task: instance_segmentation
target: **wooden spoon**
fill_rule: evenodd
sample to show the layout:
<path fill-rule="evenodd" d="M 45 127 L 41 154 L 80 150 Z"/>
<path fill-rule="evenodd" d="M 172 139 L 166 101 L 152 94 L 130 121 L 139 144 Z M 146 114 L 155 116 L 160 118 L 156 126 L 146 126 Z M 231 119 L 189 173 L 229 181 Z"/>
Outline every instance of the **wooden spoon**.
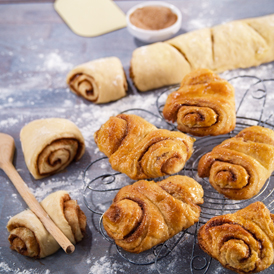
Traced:
<path fill-rule="evenodd" d="M 50 218 L 43 208 L 30 191 L 28 187 L 22 179 L 15 168 L 12 163 L 15 147 L 14 139 L 9 135 L 0 133 L 0 167 L 6 174 L 12 182 L 26 203 L 32 211 L 40 220 L 43 224 L 47 230 L 55 239 L 67 254 L 74 253 L 75 247 L 69 240 Z"/>

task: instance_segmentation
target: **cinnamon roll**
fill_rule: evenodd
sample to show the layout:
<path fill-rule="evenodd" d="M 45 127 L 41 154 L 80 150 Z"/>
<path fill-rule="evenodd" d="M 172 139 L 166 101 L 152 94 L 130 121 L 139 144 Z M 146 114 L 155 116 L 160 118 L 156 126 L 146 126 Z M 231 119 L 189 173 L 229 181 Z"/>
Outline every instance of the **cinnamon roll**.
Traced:
<path fill-rule="evenodd" d="M 218 145 L 210 152 L 204 155 L 200 160 L 198 166 L 198 175 L 201 177 L 209 177 L 209 181 L 216 190 L 230 199 L 248 199 L 259 193 L 264 184 L 274 170 L 274 131 L 270 129 L 259 126 L 252 126 L 243 130 L 234 137 L 227 140 Z"/>
<path fill-rule="evenodd" d="M 131 114 L 120 114 L 115 117 L 111 117 L 94 135 L 95 142 L 98 146 L 99 150 L 109 157 L 109 161 L 113 169 L 121 172 L 136 180 L 159 177 L 176 173 L 180 171 L 192 154 L 194 139 L 180 132 L 175 132 L 163 129 L 158 129 L 153 125 L 149 123 L 139 116 Z"/>
<path fill-rule="evenodd" d="M 218 75 L 207 69 L 198 69 L 186 75 L 181 83 L 180 88 L 176 91 L 169 94 L 163 110 L 163 115 L 166 120 L 174 122 L 177 121 L 178 129 L 183 132 L 189 133 L 195 136 L 202 136 L 226 134 L 235 128 L 236 119 L 234 87 L 225 80 L 221 79 Z"/>
<path fill-rule="evenodd" d="M 141 180 L 131 185 L 123 187 L 117 194 L 111 206 L 103 215 L 103 224 L 105 229 L 109 236 L 115 240 L 115 243 L 127 251 L 137 253 L 147 250 L 156 245 L 165 241 L 181 231 L 191 226 L 199 220 L 200 212 L 200 208 L 197 204 L 203 204 L 203 189 L 197 182 L 190 177 L 176 175 L 178 176 L 171 176 L 163 181 L 157 182 Z"/>
<path fill-rule="evenodd" d="M 273 249 L 274 245 L 274 217 L 262 202 L 256 202 L 234 213 L 215 217 L 211 219 L 199 229 L 198 236 L 198 241 L 201 248 L 212 257 L 220 262 L 224 267 L 241 274 L 250 273 L 254 273 L 265 270 L 273 263 L 274 255 Z"/>

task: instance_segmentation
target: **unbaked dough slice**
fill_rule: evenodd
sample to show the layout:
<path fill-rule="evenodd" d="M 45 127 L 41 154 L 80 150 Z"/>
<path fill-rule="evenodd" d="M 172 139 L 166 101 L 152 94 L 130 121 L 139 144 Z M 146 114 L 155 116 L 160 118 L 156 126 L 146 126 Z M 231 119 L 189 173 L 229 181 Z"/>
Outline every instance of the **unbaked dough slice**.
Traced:
<path fill-rule="evenodd" d="M 166 43 L 157 43 L 141 47 L 134 50 L 132 57 L 131 62 L 130 74 L 133 81 L 138 90 L 143 91 L 154 89 L 165 86 L 179 83 L 186 74 L 190 72 L 190 66 L 189 64 L 180 52 L 170 45 Z"/>
<path fill-rule="evenodd" d="M 70 87 L 71 91 L 83 97 L 88 100 L 98 104 L 117 100 L 125 96 L 126 96 L 127 87 L 127 83 L 125 73 L 123 69 L 121 61 L 116 57 L 109 57 L 107 58 L 103 58 L 91 61 L 80 65 L 71 70 L 67 76 L 67 83 Z"/>
<path fill-rule="evenodd" d="M 268 15 L 270 16 L 265 16 L 257 18 L 252 18 L 244 20 L 249 26 L 255 30 L 258 34 L 264 38 L 269 48 L 263 60 L 263 62 L 270 62 L 274 60 L 274 15 Z"/>
<path fill-rule="evenodd" d="M 212 28 L 213 46 L 214 66 L 213 70 L 219 72 L 232 69 L 239 68 L 245 68 L 258 65 L 262 63 L 266 55 L 269 50 L 269 47 L 263 37 L 257 33 L 254 29 L 244 22 L 238 21 L 235 21 L 216 26 Z"/>
<path fill-rule="evenodd" d="M 212 42 L 211 35 L 211 30 L 208 28 L 198 30 L 180 35 L 174 38 L 167 41 L 166 42 L 179 50 L 190 64 L 192 70 L 200 68 L 212 68 L 213 66 Z"/>
<path fill-rule="evenodd" d="M 20 138 L 26 164 L 30 172 L 36 180 L 56 173 L 66 168 L 72 161 L 76 161 L 80 159 L 84 153 L 85 149 L 85 144 L 83 136 L 77 126 L 69 120 L 60 118 L 50 118 L 46 119 L 42 119 L 33 121 L 23 127 L 20 133 Z"/>

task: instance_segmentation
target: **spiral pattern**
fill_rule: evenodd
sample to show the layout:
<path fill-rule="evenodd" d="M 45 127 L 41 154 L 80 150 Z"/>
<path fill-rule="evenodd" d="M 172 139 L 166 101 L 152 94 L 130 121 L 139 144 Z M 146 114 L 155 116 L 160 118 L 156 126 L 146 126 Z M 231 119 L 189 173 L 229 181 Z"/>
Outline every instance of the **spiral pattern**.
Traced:
<path fill-rule="evenodd" d="M 57 118 L 49 118 L 47 119 L 43 119 L 35 120 L 24 126 L 20 132 L 20 136 L 26 164 L 29 170 L 35 179 L 39 179 L 56 173 L 64 169 L 73 161 L 79 160 L 83 155 L 85 151 L 85 141 L 80 131 L 76 125 L 67 119 Z"/>
<path fill-rule="evenodd" d="M 80 95 L 90 101 L 95 102 L 98 100 L 98 96 L 99 96 L 98 92 L 96 92 L 98 88 L 97 87 L 93 77 L 90 76 L 85 74 L 79 73 L 80 74 L 76 74 L 70 79 L 69 84 L 70 88 L 76 93 Z"/>
<path fill-rule="evenodd" d="M 178 129 L 183 132 L 189 133 L 195 136 L 202 136 L 226 134 L 235 128 L 236 119 L 235 108 L 235 98 L 233 86 L 208 69 L 198 69 L 185 76 L 179 89 L 169 95 L 165 104 L 163 111 L 163 116 L 168 120 L 173 122 L 177 121 Z"/>
<path fill-rule="evenodd" d="M 121 61 L 116 57 L 109 57 L 95 60 L 79 65 L 72 69 L 67 76 L 67 82 L 72 92 L 92 102 L 97 104 L 104 103 L 117 100 L 125 96 L 128 87 L 124 70 Z"/>
<path fill-rule="evenodd" d="M 198 175 L 201 177 L 209 177 L 210 184 L 220 193 L 231 199 L 248 199 L 259 193 L 265 182 L 274 170 L 274 147 L 273 143 L 274 139 L 274 134 L 273 130 L 257 126 L 253 126 L 243 130 L 236 136 L 223 142 L 201 158 L 198 165 Z"/>
<path fill-rule="evenodd" d="M 163 129 L 158 129 L 153 125 L 149 123 L 140 117 L 135 115 L 126 114 L 122 114 L 115 117 L 111 117 L 94 135 L 95 141 L 99 149 L 107 156 L 113 169 L 126 174 L 131 178 L 137 180 L 150 178 L 154 178 L 166 175 L 170 175 L 179 172 L 183 167 L 192 154 L 194 139 L 180 132 L 173 132 Z"/>
<path fill-rule="evenodd" d="M 64 139 L 55 141 L 46 147 L 43 150 L 38 157 L 38 171 L 41 176 L 47 176 L 62 170 L 66 167 L 72 162 L 76 155 L 79 149 L 79 141 L 72 139 Z"/>
<path fill-rule="evenodd" d="M 167 179 L 157 183 L 150 181 L 139 181 L 131 185 L 123 187 L 117 194 L 111 206 L 103 215 L 103 224 L 106 231 L 110 237 L 114 239 L 117 245 L 121 246 L 124 250 L 135 253 L 139 253 L 167 240 L 182 230 L 189 227 L 199 220 L 200 208 L 196 205 L 203 203 L 203 189 L 196 181 L 189 177 L 176 175 L 178 176 L 171 176 Z"/>
<path fill-rule="evenodd" d="M 201 227 L 198 233 L 198 239 L 200 247 L 211 256 L 216 259 L 225 267 L 239 273 L 253 273 L 261 271 L 269 267 L 273 263 L 274 229 L 274 224 L 272 219 L 272 215 L 262 202 L 256 202 L 243 209 L 231 214 L 215 217 L 208 221 L 205 225 Z"/>

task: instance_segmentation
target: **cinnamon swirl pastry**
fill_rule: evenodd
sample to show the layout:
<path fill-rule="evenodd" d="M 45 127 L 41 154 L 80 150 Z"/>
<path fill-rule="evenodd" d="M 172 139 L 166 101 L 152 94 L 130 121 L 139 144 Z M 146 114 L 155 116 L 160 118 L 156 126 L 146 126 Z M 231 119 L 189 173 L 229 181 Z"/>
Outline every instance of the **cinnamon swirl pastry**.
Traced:
<path fill-rule="evenodd" d="M 117 100 L 125 96 L 126 96 L 127 87 L 127 83 L 125 73 L 120 60 L 116 57 L 110 57 L 106 58 L 97 59 L 80 65 L 71 70 L 67 76 L 67 82 L 72 92 L 83 97 L 88 100 L 92 102 L 97 104 L 104 103 Z"/>
<path fill-rule="evenodd" d="M 115 117 L 111 117 L 94 135 L 95 142 L 98 146 L 99 150 L 109 157 L 109 161 L 113 169 L 126 174 L 132 179 L 140 180 L 141 179 L 154 178 L 179 172 L 184 166 L 186 162 L 190 157 L 193 151 L 193 145 L 194 139 L 180 132 L 174 132 L 163 129 L 158 129 L 153 125 L 149 123 L 139 116 L 131 114 L 120 114 Z"/>
<path fill-rule="evenodd" d="M 233 86 L 208 69 L 197 69 L 184 77 L 180 87 L 177 91 L 171 93 L 168 97 L 163 110 L 163 115 L 166 120 L 174 122 L 177 121 L 178 129 L 183 132 L 189 133 L 195 136 L 202 136 L 226 134 L 235 128 L 236 121 L 235 100 L 234 90 Z"/>
<path fill-rule="evenodd" d="M 147 250 L 156 245 L 165 241 L 181 231 L 191 226 L 199 220 L 200 212 L 200 208 L 197 204 L 203 204 L 203 189 L 196 181 L 189 177 L 176 175 L 156 183 L 152 181 L 147 181 L 143 180 L 136 182 L 132 185 L 125 186 L 118 192 L 111 206 L 103 215 L 103 224 L 106 231 L 110 237 L 114 239 L 117 245 L 130 252 L 137 253 Z"/>
<path fill-rule="evenodd" d="M 20 133 L 20 138 L 26 164 L 30 172 L 36 180 L 56 173 L 64 169 L 73 161 L 79 160 L 85 152 L 85 144 L 84 139 L 80 131 L 76 125 L 67 119 L 55 118 L 51 118 L 47 119 L 35 120 L 23 127 Z"/>
<path fill-rule="evenodd" d="M 10 248 L 25 256 L 37 258 L 42 258 L 50 255 L 56 252 L 61 247 L 46 229 L 34 213 L 28 209 L 12 217 L 7 224 L 7 228 L 10 234 L 9 236 Z M 86 216 L 80 208 L 76 200 L 72 200 L 66 191 L 58 191 L 51 194 L 44 199 L 41 204 L 50 217 L 70 241 L 74 244 L 77 242 L 81 241 L 84 235 L 86 224 Z"/>
<path fill-rule="evenodd" d="M 234 213 L 215 217 L 211 219 L 204 225 L 200 229 L 198 233 L 198 240 L 201 248 L 212 257 L 220 262 L 225 267 L 236 272 L 241 274 L 258 272 L 268 268 L 273 263 L 274 255 L 273 249 L 274 245 L 274 217 L 262 202 L 256 202 Z"/>
<path fill-rule="evenodd" d="M 230 199 L 248 199 L 259 193 L 265 182 L 274 170 L 274 131 L 270 129 L 259 126 L 253 126 L 243 130 L 236 136 L 225 141 L 218 145 L 210 152 L 204 155 L 200 160 L 198 166 L 198 175 L 201 177 L 209 177 L 209 181 L 216 190 Z"/>

